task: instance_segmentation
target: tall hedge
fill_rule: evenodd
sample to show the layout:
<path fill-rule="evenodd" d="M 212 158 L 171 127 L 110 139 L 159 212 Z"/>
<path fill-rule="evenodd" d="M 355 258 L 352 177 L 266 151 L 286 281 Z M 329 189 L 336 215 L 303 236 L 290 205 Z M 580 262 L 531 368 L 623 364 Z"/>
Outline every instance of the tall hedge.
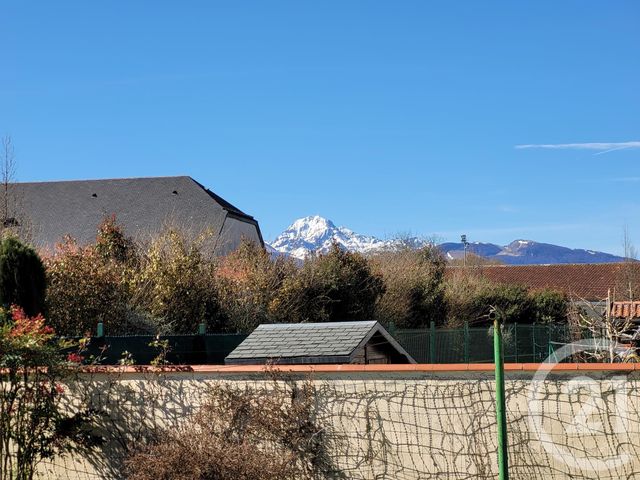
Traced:
<path fill-rule="evenodd" d="M 32 316 L 44 311 L 46 288 L 46 276 L 43 264 L 37 252 L 14 237 L 5 237 L 0 243 L 0 302 L 5 307 L 12 305 L 21 306 L 27 315 Z"/>
<path fill-rule="evenodd" d="M 68 237 L 56 247 L 55 255 L 47 258 L 48 289 L 47 294 L 48 320 L 51 326 L 61 335 L 78 336 L 94 331 L 98 322 L 102 322 L 109 334 L 121 334 L 128 333 L 124 327 L 130 297 L 125 281 L 127 271 L 118 263 L 107 260 L 92 246 L 80 246 L 72 239 Z"/>
<path fill-rule="evenodd" d="M 439 325 L 445 323 L 447 312 L 445 297 L 444 278 L 446 262 L 440 251 L 436 247 L 428 246 L 419 250 L 407 248 L 394 252 L 384 252 L 372 258 L 372 262 L 381 273 L 385 284 L 385 291 L 376 307 L 376 319 L 385 324 L 394 323 L 397 328 L 419 328 L 428 324 L 432 321 Z"/>
<path fill-rule="evenodd" d="M 273 304 L 273 311 L 282 316 L 277 321 L 288 322 L 321 322 L 367 320 L 374 318 L 375 307 L 385 288 L 382 276 L 373 271 L 368 260 L 360 254 L 342 250 L 338 245 L 334 244 L 328 253 L 307 259 L 296 275 L 286 278 Z"/>

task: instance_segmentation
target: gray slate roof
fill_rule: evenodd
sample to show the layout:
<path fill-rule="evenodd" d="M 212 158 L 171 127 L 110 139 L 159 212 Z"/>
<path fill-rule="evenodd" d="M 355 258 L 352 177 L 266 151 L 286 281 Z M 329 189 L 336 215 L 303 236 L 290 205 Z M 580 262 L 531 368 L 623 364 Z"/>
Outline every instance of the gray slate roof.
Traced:
<path fill-rule="evenodd" d="M 220 232 L 227 216 L 251 224 L 257 231 L 257 236 L 262 240 L 257 221 L 188 176 L 167 177 L 19 183 L 11 185 L 11 195 L 15 200 L 17 217 L 29 223 L 30 237 L 36 247 L 51 248 L 68 233 L 82 245 L 95 241 L 97 227 L 106 215 L 115 214 L 118 222 L 124 227 L 126 233 L 135 237 L 146 237 L 161 230 L 167 223 L 180 224 L 181 228 L 192 228 L 199 231 L 208 228 L 215 232 Z"/>
<path fill-rule="evenodd" d="M 416 363 L 413 359 L 377 321 L 352 321 L 344 322 L 282 324 L 261 324 L 232 352 L 224 359 L 226 364 L 259 362 L 269 359 L 276 361 L 288 359 L 288 363 L 349 363 L 358 348 L 363 345 L 376 333 L 381 333 L 397 351 L 406 357 L 410 363 Z"/>

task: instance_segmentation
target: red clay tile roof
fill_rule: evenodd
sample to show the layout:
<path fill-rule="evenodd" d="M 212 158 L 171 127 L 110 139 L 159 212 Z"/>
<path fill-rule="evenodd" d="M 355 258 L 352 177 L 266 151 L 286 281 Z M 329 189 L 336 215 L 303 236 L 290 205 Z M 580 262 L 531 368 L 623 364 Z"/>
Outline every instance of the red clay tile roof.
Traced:
<path fill-rule="evenodd" d="M 619 280 L 624 263 L 608 263 L 604 264 L 571 264 L 507 266 L 509 265 L 483 266 L 477 269 L 478 273 L 490 280 L 501 283 L 518 284 L 534 289 L 550 288 L 564 292 L 568 295 L 591 301 L 606 300 L 609 288 L 613 292 Z"/>
<path fill-rule="evenodd" d="M 612 302 L 611 307 L 611 317 L 616 318 L 632 318 L 630 319 L 640 318 L 640 301 L 620 301 L 618 302 Z"/>

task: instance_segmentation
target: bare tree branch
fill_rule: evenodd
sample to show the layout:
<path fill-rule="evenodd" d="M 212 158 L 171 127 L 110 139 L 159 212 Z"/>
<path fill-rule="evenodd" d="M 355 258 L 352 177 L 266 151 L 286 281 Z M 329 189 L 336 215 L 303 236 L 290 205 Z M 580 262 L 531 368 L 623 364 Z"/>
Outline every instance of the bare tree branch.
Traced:
<path fill-rule="evenodd" d="M 12 139 L 9 135 L 4 135 L 2 139 L 0 166 L 0 172 L 2 183 L 2 193 L 3 197 L 2 202 L 2 222 L 5 227 L 8 221 L 12 217 L 11 212 L 11 207 L 10 194 L 11 186 L 15 181 L 16 166 L 15 157 L 15 152 Z"/>

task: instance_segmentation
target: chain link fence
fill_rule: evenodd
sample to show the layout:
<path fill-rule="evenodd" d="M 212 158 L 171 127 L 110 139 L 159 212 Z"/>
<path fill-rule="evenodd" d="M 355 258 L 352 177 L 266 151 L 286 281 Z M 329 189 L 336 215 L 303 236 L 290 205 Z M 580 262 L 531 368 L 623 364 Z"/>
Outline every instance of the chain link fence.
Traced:
<path fill-rule="evenodd" d="M 115 365 L 124 360 L 140 365 L 148 365 L 161 354 L 167 363 L 175 365 L 207 365 L 224 364 L 225 357 L 239 345 L 248 335 L 244 334 L 202 334 L 200 335 L 170 335 L 158 337 L 152 336 L 104 336 L 91 338 L 84 356 L 89 357 L 101 358 L 99 363 L 106 365 Z M 157 340 L 167 345 L 166 350 L 154 345 Z"/>
<path fill-rule="evenodd" d="M 411 329 L 396 329 L 390 326 L 389 331 L 414 358 L 418 363 L 492 363 L 494 358 L 492 327 L 466 327 L 459 329 L 436 329 L 433 324 L 431 328 Z M 542 362 L 551 355 L 558 345 L 572 342 L 572 333 L 566 325 L 531 325 L 511 324 L 505 326 L 504 336 L 505 362 L 534 363 Z"/>
<path fill-rule="evenodd" d="M 419 363 L 493 363 L 493 336 L 492 327 L 471 327 L 467 325 L 459 329 L 438 329 L 434 326 L 416 329 L 397 329 L 390 325 L 387 330 L 413 357 Z M 543 362 L 559 347 L 576 339 L 568 327 L 563 325 L 534 325 L 511 324 L 505 326 L 504 336 L 505 362 L 534 363 Z M 167 344 L 166 361 L 172 364 L 224 364 L 225 357 L 235 349 L 248 335 L 244 334 L 196 334 L 192 335 L 171 335 L 158 337 Z M 101 356 L 103 365 L 115 365 L 128 355 L 135 364 L 149 364 L 160 352 L 157 346 L 151 346 L 157 338 L 153 336 L 100 336 L 91 338 L 87 355 Z"/>

